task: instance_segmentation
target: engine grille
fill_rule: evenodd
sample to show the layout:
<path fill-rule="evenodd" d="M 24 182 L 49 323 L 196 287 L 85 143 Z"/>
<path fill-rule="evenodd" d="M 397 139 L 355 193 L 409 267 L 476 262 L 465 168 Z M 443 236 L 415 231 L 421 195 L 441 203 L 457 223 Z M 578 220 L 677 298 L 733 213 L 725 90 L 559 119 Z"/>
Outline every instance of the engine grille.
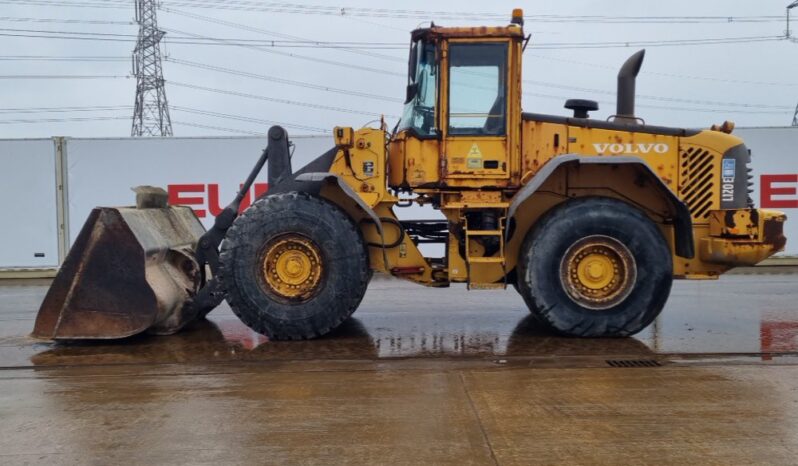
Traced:
<path fill-rule="evenodd" d="M 751 197 L 754 191 L 754 180 L 753 170 L 751 166 L 751 155 L 749 150 L 749 155 L 747 161 L 746 167 L 747 185 L 747 203 L 748 207 L 752 209 L 755 207 L 753 198 Z"/>
<path fill-rule="evenodd" d="M 716 199 L 714 186 L 717 181 L 717 174 L 715 158 L 709 151 L 696 147 L 688 147 L 681 152 L 680 188 L 679 193 L 681 198 L 687 205 L 694 220 L 704 220 L 708 218 L 710 212 L 715 206 Z"/>

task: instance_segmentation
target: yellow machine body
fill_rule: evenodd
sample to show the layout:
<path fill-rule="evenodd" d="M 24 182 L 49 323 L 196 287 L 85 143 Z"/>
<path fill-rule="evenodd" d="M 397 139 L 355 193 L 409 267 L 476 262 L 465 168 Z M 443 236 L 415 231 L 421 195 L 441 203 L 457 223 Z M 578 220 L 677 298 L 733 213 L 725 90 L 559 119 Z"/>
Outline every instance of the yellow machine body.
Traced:
<path fill-rule="evenodd" d="M 730 125 L 701 131 L 647 126 L 636 119 L 617 118 L 615 123 L 594 120 L 522 113 L 521 107 L 523 31 L 519 25 L 490 28 L 433 28 L 414 32 L 414 37 L 434 52 L 436 81 L 432 129 L 435 135 L 420 134 L 412 128 L 400 128 L 391 135 L 381 129 L 336 129 L 339 151 L 330 172 L 340 176 L 379 217 L 397 220 L 394 211 L 400 191 L 414 196 L 414 202 L 433 205 L 441 210 L 450 225 L 445 257 L 435 260 L 426 259 L 408 235 L 395 247 L 370 248 L 371 268 L 435 287 L 453 282 L 467 282 L 473 288 L 504 287 L 516 264 L 525 236 L 543 215 L 569 199 L 587 196 L 613 197 L 636 206 L 658 225 L 673 252 L 674 278 L 701 279 L 715 278 L 734 266 L 753 265 L 784 248 L 782 227 L 786 217 L 780 212 L 755 209 L 750 203 L 733 208 L 724 208 L 724 197 L 733 188 L 724 183 L 725 160 L 732 150 L 738 166 L 750 155 L 740 139 L 730 134 Z M 463 135 L 451 130 L 453 115 L 451 49 L 464 45 L 497 45 L 506 50 L 506 64 L 502 69 L 506 103 L 499 118 L 506 120 L 505 131 L 496 135 Z M 360 223 L 366 241 L 388 245 L 401 235 L 399 222 L 383 222 L 382 236 L 373 223 Z M 673 205 L 680 203 L 689 211 L 689 254 L 677 254 L 677 211 Z M 344 208 L 358 221 L 367 216 L 336 187 L 330 186 L 322 194 Z M 495 229 L 487 230 L 468 225 L 468 213 L 487 210 L 499 213 Z M 500 247 L 486 255 L 483 238 L 493 236 Z M 530 196 L 518 199 L 532 181 L 539 185 Z M 736 177 L 748 175 L 736 166 Z M 515 203 L 513 218 L 507 216 Z"/>
<path fill-rule="evenodd" d="M 619 72 L 618 112 L 607 121 L 588 118 L 599 106 L 589 100 L 568 100 L 573 118 L 522 112 L 522 57 L 526 39 L 520 9 L 507 27 L 423 28 L 412 32 L 405 108 L 397 128 L 334 128 L 335 147 L 294 173 L 286 130 L 275 125 L 268 132 L 268 145 L 233 202 L 217 216 L 213 227 L 206 232 L 189 208 L 168 206 L 165 190 L 139 186 L 136 208 L 100 208 L 93 211 L 42 304 L 32 335 L 49 339 L 123 338 L 143 332 L 172 333 L 226 301 L 247 326 L 274 339 L 304 339 L 322 336 L 351 316 L 365 293 L 373 270 L 429 286 L 467 283 L 469 289 L 492 289 L 514 284 L 532 312 L 555 331 L 572 336 L 629 336 L 652 322 L 664 306 L 673 278 L 711 279 L 736 266 L 752 265 L 784 249 L 783 212 L 756 209 L 748 196 L 750 153 L 728 122 L 704 131 L 647 125 L 634 115 L 634 80 L 642 63 L 643 51 L 628 59 Z M 441 212 L 445 220 L 400 220 L 394 211 L 413 204 L 429 205 Z M 239 215 L 242 200 L 268 160 L 269 191 Z M 443 244 L 443 257 L 424 257 L 420 244 Z"/>

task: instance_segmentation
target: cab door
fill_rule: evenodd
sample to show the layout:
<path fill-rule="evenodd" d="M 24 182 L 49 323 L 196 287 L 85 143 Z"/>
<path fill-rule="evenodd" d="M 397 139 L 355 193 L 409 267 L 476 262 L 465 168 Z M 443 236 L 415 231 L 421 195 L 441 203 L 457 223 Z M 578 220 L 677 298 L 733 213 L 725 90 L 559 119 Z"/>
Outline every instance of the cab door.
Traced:
<path fill-rule="evenodd" d="M 444 79 L 442 84 L 446 86 L 442 111 L 443 133 L 442 158 L 443 176 L 452 180 L 470 178 L 506 179 L 509 175 L 508 114 L 510 92 L 508 84 L 510 74 L 508 68 L 511 41 L 503 40 L 473 42 L 450 40 L 444 46 Z"/>

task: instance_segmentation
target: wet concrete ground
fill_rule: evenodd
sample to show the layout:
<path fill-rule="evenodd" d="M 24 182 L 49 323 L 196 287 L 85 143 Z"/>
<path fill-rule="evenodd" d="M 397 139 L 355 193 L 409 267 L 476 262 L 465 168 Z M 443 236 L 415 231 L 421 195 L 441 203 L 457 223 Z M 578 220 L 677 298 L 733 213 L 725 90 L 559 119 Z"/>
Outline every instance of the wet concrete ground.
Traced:
<path fill-rule="evenodd" d="M 168 337 L 139 337 L 124 342 L 62 345 L 35 342 L 27 337 L 46 287 L 0 287 L 0 464 L 444 464 L 686 464 L 796 464 L 798 449 L 798 275 L 791 275 L 727 276 L 716 282 L 676 282 L 668 306 L 656 324 L 632 339 L 583 340 L 554 337 L 536 327 L 515 291 L 466 292 L 463 288 L 436 290 L 385 280 L 375 280 L 355 318 L 327 338 L 306 342 L 270 342 L 244 327 L 225 306 L 183 333 Z M 645 366 L 619 368 L 610 364 Z"/>

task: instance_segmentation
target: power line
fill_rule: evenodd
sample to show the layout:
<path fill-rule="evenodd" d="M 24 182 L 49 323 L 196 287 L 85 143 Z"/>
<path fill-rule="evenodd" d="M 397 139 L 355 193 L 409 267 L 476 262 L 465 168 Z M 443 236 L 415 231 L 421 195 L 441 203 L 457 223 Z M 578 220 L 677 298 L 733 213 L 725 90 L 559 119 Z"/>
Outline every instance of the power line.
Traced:
<path fill-rule="evenodd" d="M 322 85 L 258 74 L 200 63 L 172 58 L 167 58 L 165 61 L 185 66 L 245 77 L 257 79 L 289 85 L 335 93 L 385 101 L 397 103 L 403 103 L 402 99 L 356 91 L 343 89 Z"/>
<path fill-rule="evenodd" d="M 48 75 L 0 75 L 0 79 L 7 79 L 11 80 L 20 79 L 28 80 L 49 79 L 78 79 L 82 80 L 91 79 L 127 79 L 131 77 L 127 75 L 64 75 L 50 74 Z"/>
<path fill-rule="evenodd" d="M 344 68 L 351 72 L 354 70 L 365 71 L 379 74 L 406 78 L 405 73 L 398 73 L 379 68 L 370 67 L 356 64 L 350 62 L 346 62 L 298 54 L 292 52 L 288 52 L 266 48 L 245 44 L 233 44 L 237 46 L 261 52 L 266 53 L 289 57 L 302 60 L 309 61 L 316 64 L 324 64 Z M 177 32 L 197 37 L 207 37 L 196 34 L 174 30 Z M 224 39 L 214 39 L 218 41 L 224 41 Z"/>
<path fill-rule="evenodd" d="M 168 60 L 179 64 L 255 78 L 268 80 L 303 87 L 312 87 L 316 89 L 332 92 L 355 95 L 400 103 L 401 99 L 387 97 L 334 88 L 250 73 L 175 59 Z M 363 112 L 354 110 L 307 103 L 289 100 L 210 88 L 189 84 L 172 82 L 173 85 L 213 92 L 218 92 L 245 97 L 254 98 L 292 105 L 304 106 L 347 113 L 377 116 L 381 114 Z M 789 110 L 791 107 L 774 105 L 687 99 L 640 94 L 638 98 L 651 100 L 699 105 L 711 105 L 757 109 Z M 93 79 L 116 78 L 130 78 L 128 76 L 82 75 L 0 75 L 0 79 Z M 525 83 L 541 86 L 581 92 L 614 95 L 614 91 L 563 85 L 540 81 L 524 80 Z M 525 91 L 523 95 L 561 99 L 566 99 L 566 96 L 535 93 Z M 694 110 L 690 108 L 654 106 L 644 104 L 640 106 L 652 108 L 686 110 Z M 780 112 L 756 112 L 760 113 L 782 113 Z M 728 111 L 715 109 L 719 112 Z M 709 110 L 695 110 L 705 112 Z"/>
<path fill-rule="evenodd" d="M 185 83 L 170 81 L 170 85 L 191 89 L 222 94 L 258 100 L 262 100 L 289 105 L 291 105 L 350 114 L 379 117 L 384 114 L 371 112 L 355 110 L 346 108 L 317 104 L 290 100 L 247 93 L 207 87 Z M 398 118 L 398 116 L 392 115 L 384 115 L 385 117 Z"/>
<path fill-rule="evenodd" d="M 20 113 L 24 114 L 41 113 L 62 113 L 85 112 L 95 112 L 124 110 L 128 110 L 134 108 L 131 106 L 95 106 L 91 107 L 57 107 L 11 108 L 0 108 L 0 114 L 11 113 Z"/>
<path fill-rule="evenodd" d="M 783 34 L 779 36 L 758 36 L 736 37 L 691 39 L 626 41 L 598 42 L 580 42 L 544 43 L 530 43 L 529 48 L 540 50 L 547 49 L 594 49 L 640 47 L 692 46 L 699 45 L 710 45 L 767 42 L 780 41 L 787 40 Z"/>
<path fill-rule="evenodd" d="M 246 45 L 262 47 L 279 48 L 326 48 L 349 49 L 379 49 L 406 50 L 409 46 L 405 43 L 400 43 L 349 41 L 320 41 L 289 36 L 292 40 L 222 38 L 205 36 L 189 32 L 172 29 L 163 29 L 168 32 L 183 34 L 189 37 L 172 36 L 169 40 L 169 44 L 210 45 Z M 270 35 L 277 35 L 275 32 Z"/>
<path fill-rule="evenodd" d="M 793 108 L 780 105 L 756 104 L 749 103 L 727 102 L 709 100 L 687 99 L 672 97 L 638 94 L 635 98 L 642 99 L 669 102 L 693 104 L 698 105 L 707 105 L 765 109 L 790 109 Z M 564 85 L 540 81 L 530 80 L 523 80 L 524 83 L 554 88 L 590 93 L 596 93 L 610 95 L 615 95 L 616 91 L 610 91 L 598 89 Z"/>
<path fill-rule="evenodd" d="M 171 110 L 199 115 L 270 125 L 276 124 L 291 128 L 320 133 L 330 133 L 329 129 L 305 125 L 289 123 L 240 115 L 234 115 L 189 107 L 171 106 Z M 133 106 L 121 105 L 115 106 L 56 107 L 37 107 L 15 108 L 0 108 L 0 114 L 29 114 L 62 113 L 106 112 L 133 109 Z M 27 123 L 71 121 L 89 121 L 111 119 L 129 119 L 125 117 L 110 117 L 97 116 L 93 117 L 47 118 L 19 118 L 11 120 L 0 120 L 1 121 L 20 123 Z"/>
<path fill-rule="evenodd" d="M 248 11 L 260 9 L 272 12 L 315 14 L 342 16 L 366 16 L 417 19 L 433 18 L 458 19 L 508 19 L 508 13 L 482 12 L 461 12 L 376 8 L 318 5 L 278 2 L 238 1 L 211 1 L 207 0 L 191 1 L 170 0 L 167 4 L 203 8 L 236 10 L 243 9 Z M 783 20 L 783 16 L 773 15 L 744 16 L 623 16 L 589 15 L 527 15 L 524 20 L 546 22 L 608 22 L 612 23 L 625 22 L 666 22 L 671 23 L 684 21 L 692 23 L 697 22 L 717 22 L 722 23 L 745 22 L 770 22 Z"/>
<path fill-rule="evenodd" d="M 209 23 L 226 26 L 238 30 L 247 31 L 274 37 L 279 37 L 284 39 L 303 40 L 308 40 L 308 38 L 276 32 L 261 28 L 202 15 L 169 8 L 164 8 L 163 10 L 170 13 Z M 376 53 L 374 52 L 351 48 L 343 48 L 343 50 L 356 54 L 393 61 L 405 62 L 407 60 L 395 56 Z"/>
<path fill-rule="evenodd" d="M 25 33 L 12 33 L 0 32 L 0 36 L 5 37 L 35 38 L 42 39 L 71 40 L 96 41 L 105 42 L 124 42 L 129 43 L 133 42 L 133 35 L 129 38 L 113 38 L 107 37 L 85 36 L 54 35 L 35 34 Z"/>
<path fill-rule="evenodd" d="M 243 1 L 227 2 L 191 1 L 168 1 L 168 5 L 183 7 L 223 10 L 256 11 L 278 13 L 351 17 L 368 17 L 406 19 L 465 20 L 473 21 L 480 20 L 507 20 L 508 13 L 435 11 L 311 5 L 271 2 L 247 2 Z M 706 15 L 702 16 L 617 16 L 595 15 L 526 15 L 525 20 L 530 23 L 589 23 L 615 25 L 620 24 L 694 24 L 703 23 L 726 24 L 753 23 L 770 23 L 783 21 L 785 17 L 778 15 L 741 16 Z M 105 8 L 127 9 L 126 2 L 108 0 L 103 2 L 93 1 L 68 2 L 51 0 L 0 0 L 0 3 L 7 4 L 54 7 Z"/>
<path fill-rule="evenodd" d="M 180 126 L 194 127 L 194 128 L 215 130 L 220 131 L 238 134 L 258 136 L 262 136 L 265 134 L 262 132 L 250 131 L 216 126 L 193 123 L 181 121 L 172 121 L 173 125 Z"/>
<path fill-rule="evenodd" d="M 306 40 L 302 41 L 274 40 L 212 37 L 164 28 L 163 31 L 186 34 L 186 36 L 173 36 L 164 41 L 172 45 L 239 46 L 250 46 L 274 48 L 308 48 L 355 49 L 397 50 L 407 50 L 407 45 L 403 43 L 346 42 L 330 42 Z M 68 40 L 88 40 L 112 42 L 130 42 L 137 39 L 138 35 L 128 34 L 66 31 L 60 30 L 43 30 L 4 28 L 0 28 L 0 36 L 49 39 Z"/>
<path fill-rule="evenodd" d="M 764 81 L 735 79 L 731 78 L 718 78 L 703 76 L 698 76 L 642 70 L 640 74 L 648 75 L 661 76 L 670 78 L 700 80 L 707 81 L 739 84 L 754 85 L 780 86 L 793 87 L 798 86 L 798 83 Z M 616 72 L 619 68 L 607 65 L 553 57 L 526 52 L 524 56 L 565 63 L 584 66 Z"/>
<path fill-rule="evenodd" d="M 129 4 L 125 4 L 109 1 L 111 0 L 100 2 L 68 2 L 60 1 L 38 0 L 0 0 L 0 4 L 7 4 L 33 6 L 54 7 L 87 8 L 100 8 L 123 9 L 129 9 Z"/>
<path fill-rule="evenodd" d="M 706 108 L 684 107 L 678 107 L 654 105 L 640 103 L 636 107 L 673 111 L 703 113 L 743 114 L 785 114 L 790 112 L 784 110 L 749 110 L 733 108 L 729 109 Z M 525 96 L 535 97 L 558 100 L 563 102 L 569 98 L 565 96 L 530 92 L 524 92 Z M 597 103 L 614 106 L 616 102 L 604 100 L 596 100 Z"/>
<path fill-rule="evenodd" d="M 289 80 L 239 71 L 176 59 L 167 59 L 178 64 L 242 76 L 332 92 L 352 95 L 399 103 L 401 99 L 352 91 L 297 81 Z M 773 105 L 676 98 L 641 94 L 637 97 L 642 99 L 698 105 L 711 105 L 757 109 L 772 109 L 785 110 L 789 107 Z M 110 79 L 127 79 L 131 76 L 119 75 L 66 75 L 50 74 L 48 75 L 0 75 L 0 79 L 42 80 L 59 79 L 73 80 Z M 590 93 L 613 95 L 613 91 L 564 85 L 542 81 L 524 80 L 525 83 L 546 87 Z M 336 107 L 330 107 L 262 96 L 246 95 L 248 97 L 256 98 L 294 105 L 305 106 L 357 114 L 367 114 L 362 112 Z M 648 108 L 673 109 L 706 112 L 710 110 L 695 109 L 679 107 L 660 107 L 648 105 Z M 553 95 L 525 92 L 524 95 L 562 99 L 567 96 Z M 245 95 L 230 91 L 223 91 L 231 95 Z M 176 83 L 174 84 L 186 87 L 193 85 Z M 782 113 L 780 112 L 748 112 L 752 113 Z M 201 90 L 210 90 L 210 88 L 195 87 Z M 727 110 L 715 110 L 722 113 Z M 371 113 L 372 117 L 380 114 Z"/>
<path fill-rule="evenodd" d="M 509 15 L 505 12 L 466 12 L 417 10 L 317 5 L 279 2 L 229 1 L 218 2 L 206 0 L 193 1 L 169 0 L 168 5 L 227 10 L 243 10 L 250 11 L 257 10 L 273 12 L 311 14 L 341 16 L 365 16 L 407 19 L 488 19 L 507 20 Z M 692 24 L 702 22 L 719 23 L 752 22 L 773 22 L 782 21 L 783 17 L 779 15 L 739 16 L 708 15 L 700 16 L 618 16 L 596 15 L 526 15 L 525 20 L 529 22 L 571 22 L 632 23 L 665 22 L 669 24 L 684 22 Z"/>
<path fill-rule="evenodd" d="M 685 99 L 680 99 L 664 97 L 650 96 L 641 96 L 641 98 L 650 98 L 656 100 L 679 102 L 702 105 L 707 104 L 714 104 L 726 106 L 737 106 L 759 108 L 783 108 L 783 107 L 759 105 L 760 104 L 744 104 L 706 101 L 696 101 Z M 597 92 L 607 94 L 611 94 L 612 92 L 599 90 L 564 86 L 551 83 L 539 82 L 532 82 L 535 84 L 550 87 L 554 87 L 564 89 L 573 89 L 585 92 Z M 248 73 L 239 72 L 235 70 L 228 70 L 222 71 L 218 69 L 215 71 L 228 72 L 234 72 L 242 76 L 249 75 Z M 378 70 L 382 73 L 405 77 L 403 73 L 391 73 L 384 70 Z M 231 40 L 226 39 L 212 38 L 206 38 L 206 40 L 228 42 Z M 296 38 L 296 42 L 309 42 L 309 39 Z M 124 35 L 118 34 L 104 34 L 104 36 L 113 36 L 118 37 Z M 301 57 L 309 60 L 318 61 L 318 59 L 311 57 Z M 64 77 L 61 79 L 72 79 L 83 78 L 78 76 L 68 78 Z M 248 76 L 253 77 L 258 76 L 258 79 L 263 79 L 263 75 Z M 666 109 L 677 109 L 673 107 L 660 107 Z M 563 98 L 560 96 L 549 96 L 552 98 Z M 267 41 L 270 42 L 290 42 L 288 41 Z M 300 57 L 293 54 L 286 54 L 289 56 Z M 378 98 L 387 99 L 391 98 L 381 96 Z M 255 48 L 256 50 L 267 51 L 259 48 Z M 245 45 L 249 48 L 254 48 L 247 44 Z M 48 79 L 54 79 L 57 77 L 48 77 Z M 700 109 L 695 109 L 695 111 L 705 111 Z M 396 60 L 399 61 L 403 60 L 397 57 Z M 351 69 L 351 65 L 344 65 Z M 99 77 L 90 77 L 93 79 L 100 78 Z M 9 79 L 17 77 L 17 75 L 9 78 Z M 391 99 L 397 101 L 401 99 Z M 72 35 L 77 33 L 70 32 Z M 648 107 L 655 108 L 653 105 Z M 291 38 L 296 36 L 287 36 Z M 344 43 L 348 45 L 353 43 Z M 310 83 L 301 83 L 305 85 Z M 18 76 L 23 78 L 26 76 Z M 229 44 L 232 45 L 239 45 L 237 44 Z M 342 65 L 337 62 L 336 64 Z M 624 44 L 630 44 L 625 42 Z"/>
<path fill-rule="evenodd" d="M 45 123 L 68 122 L 104 121 L 107 120 L 129 120 L 129 117 L 125 116 L 105 116 L 99 117 L 86 117 L 64 118 L 47 118 L 0 120 L 0 124 L 32 124 Z"/>
<path fill-rule="evenodd" d="M 212 46 L 219 45 L 267 48 L 329 48 L 352 49 L 405 50 L 408 45 L 397 43 L 348 42 L 339 43 L 307 40 L 299 41 L 228 38 L 211 37 L 170 29 L 163 30 L 180 33 L 190 37 L 171 37 L 166 42 L 173 45 L 201 45 Z M 777 36 L 756 36 L 661 40 L 641 40 L 598 42 L 577 42 L 531 43 L 530 47 L 537 50 L 552 49 L 594 49 L 640 47 L 690 46 L 768 42 L 787 40 L 784 35 Z M 108 41 L 128 41 L 138 37 L 130 34 L 63 31 L 0 28 L 0 36 L 58 39 L 64 39 Z"/>
<path fill-rule="evenodd" d="M 66 62 L 114 62 L 129 61 L 129 57 L 117 56 L 56 56 L 26 55 L 8 55 L 6 56 L 0 56 L 0 61 L 43 61 Z"/>
<path fill-rule="evenodd" d="M 53 34 L 76 35 L 87 36 L 110 37 L 137 38 L 138 36 L 134 34 L 105 33 L 89 31 L 77 31 L 55 30 L 26 29 L 12 28 L 0 28 L 0 31 L 11 32 L 39 33 L 46 34 Z"/>
<path fill-rule="evenodd" d="M 271 125 L 279 125 L 292 128 L 321 133 L 329 133 L 330 130 L 323 128 L 282 122 L 238 115 L 234 115 L 186 107 L 176 106 L 172 106 L 172 110 L 200 115 L 209 116 L 247 122 Z"/>
<path fill-rule="evenodd" d="M 22 17 L 18 17 L 0 16 L 0 21 L 9 22 L 26 22 L 47 23 L 70 24 L 80 24 L 103 25 L 135 25 L 135 22 L 129 21 L 92 20 L 82 19 L 70 19 L 48 18 Z"/>
<path fill-rule="evenodd" d="M 355 16 L 406 19 L 421 19 L 506 20 L 509 15 L 505 12 L 462 12 L 377 8 L 319 5 L 311 5 L 295 3 L 251 1 L 213 1 L 205 0 L 193 1 L 171 0 L 166 4 L 175 6 L 223 10 L 260 11 L 280 13 L 338 16 Z M 690 24 L 701 23 L 719 23 L 723 24 L 742 23 L 783 22 L 783 17 L 779 15 L 760 15 L 740 16 L 726 15 L 680 16 L 676 15 L 666 16 L 619 16 L 597 15 L 527 15 L 525 19 L 529 22 L 622 24 L 637 23 L 665 23 L 669 24 L 680 23 Z M 85 1 L 68 3 L 50 0 L 18 0 L 17 3 L 53 6 L 70 6 L 120 8 L 120 2 L 108 1 L 102 3 Z"/>
<path fill-rule="evenodd" d="M 233 23 L 226 21 L 217 20 L 206 16 L 188 13 L 172 9 L 166 9 L 171 12 L 204 21 L 220 24 L 239 29 L 270 35 L 303 41 L 310 40 L 305 38 L 301 37 L 275 33 L 271 31 L 251 27 L 238 23 Z M 700 104 L 701 105 L 707 104 L 712 105 L 717 104 L 725 106 L 757 107 L 758 105 L 752 104 L 745 104 L 729 103 L 706 101 L 693 101 L 686 99 L 681 99 L 668 97 L 648 96 L 640 96 L 643 98 L 649 98 L 655 100 Z M 591 89 L 578 88 L 556 85 L 558 84 L 537 81 L 525 80 L 525 82 L 549 87 L 562 88 L 582 91 L 606 93 L 615 93 L 608 91 L 602 91 Z M 403 60 L 397 57 L 398 62 Z M 771 107 L 773 106 L 758 106 L 760 107 Z M 399 75 L 399 73 L 393 73 Z"/>

